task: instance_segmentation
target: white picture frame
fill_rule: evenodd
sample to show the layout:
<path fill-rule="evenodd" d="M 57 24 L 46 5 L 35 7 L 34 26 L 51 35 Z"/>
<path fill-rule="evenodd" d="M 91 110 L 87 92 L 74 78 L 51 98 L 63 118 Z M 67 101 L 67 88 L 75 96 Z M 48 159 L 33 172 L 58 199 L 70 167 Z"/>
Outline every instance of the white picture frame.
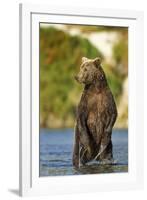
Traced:
<path fill-rule="evenodd" d="M 60 7 L 55 7 L 48 5 L 38 5 L 20 4 L 20 63 L 20 162 L 19 173 L 20 180 L 19 184 L 21 196 L 47 195 L 52 194 L 76 193 L 118 190 L 138 189 L 143 187 L 143 137 L 144 131 L 143 127 L 144 115 L 143 89 L 144 84 L 143 51 L 143 13 L 139 11 L 111 10 L 99 9 L 100 8 Z M 129 159 L 129 169 L 128 173 L 108 174 L 86 175 L 54 177 L 39 177 L 39 22 L 45 22 L 60 23 L 101 25 L 120 26 L 127 26 L 129 29 Z"/>

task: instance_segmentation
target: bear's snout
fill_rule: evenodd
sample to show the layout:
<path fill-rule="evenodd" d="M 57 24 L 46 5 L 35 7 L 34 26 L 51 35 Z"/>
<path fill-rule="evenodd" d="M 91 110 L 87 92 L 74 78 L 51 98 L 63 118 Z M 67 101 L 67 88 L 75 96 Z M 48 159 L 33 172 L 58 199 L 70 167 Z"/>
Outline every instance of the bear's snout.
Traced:
<path fill-rule="evenodd" d="M 74 76 L 74 77 L 77 82 L 82 83 L 79 76 L 77 75 Z"/>
<path fill-rule="evenodd" d="M 78 80 L 78 76 L 76 75 L 75 74 L 74 78 L 77 82 Z"/>

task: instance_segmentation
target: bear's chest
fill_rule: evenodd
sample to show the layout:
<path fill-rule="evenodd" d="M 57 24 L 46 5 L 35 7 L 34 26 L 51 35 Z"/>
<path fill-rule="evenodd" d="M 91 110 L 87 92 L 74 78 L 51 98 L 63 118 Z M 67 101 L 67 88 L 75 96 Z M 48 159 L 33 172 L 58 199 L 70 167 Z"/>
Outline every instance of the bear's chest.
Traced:
<path fill-rule="evenodd" d="M 104 93 L 92 93 L 88 92 L 88 93 L 83 94 L 80 101 L 78 108 L 78 112 L 82 112 L 82 113 L 84 112 L 87 116 L 88 118 L 89 113 L 94 113 L 91 115 L 97 116 L 95 115 L 99 115 L 99 116 L 107 110 L 109 106 L 109 99 L 108 99 L 106 94 Z"/>
<path fill-rule="evenodd" d="M 98 114 L 104 112 L 107 107 L 107 99 L 105 95 L 103 94 L 94 94 L 90 96 L 87 98 L 87 111 L 91 113 L 92 112 L 96 114 L 96 113 Z"/>

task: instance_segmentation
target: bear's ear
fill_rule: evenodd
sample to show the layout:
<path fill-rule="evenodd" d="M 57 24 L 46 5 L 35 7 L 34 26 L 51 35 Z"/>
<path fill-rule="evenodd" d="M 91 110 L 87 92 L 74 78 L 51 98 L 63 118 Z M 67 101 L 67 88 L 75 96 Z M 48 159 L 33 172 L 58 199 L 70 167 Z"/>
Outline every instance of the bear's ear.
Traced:
<path fill-rule="evenodd" d="M 82 62 L 86 62 L 88 59 L 89 58 L 83 57 L 82 58 Z"/>
<path fill-rule="evenodd" d="M 99 67 L 101 63 L 101 59 L 97 57 L 97 58 L 94 59 L 94 64 L 97 66 L 95 67 Z"/>

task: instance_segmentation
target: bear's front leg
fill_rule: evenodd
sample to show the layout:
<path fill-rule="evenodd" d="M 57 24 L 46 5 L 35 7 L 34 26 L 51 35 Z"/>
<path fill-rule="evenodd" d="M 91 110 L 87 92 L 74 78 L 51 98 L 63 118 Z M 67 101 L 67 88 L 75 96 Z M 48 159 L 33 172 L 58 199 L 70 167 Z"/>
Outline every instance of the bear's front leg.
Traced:
<path fill-rule="evenodd" d="M 110 118 L 109 116 L 109 119 L 105 129 L 105 132 L 108 133 L 112 131 L 112 129 L 117 117 L 117 111 L 115 114 L 114 112 Z"/>
<path fill-rule="evenodd" d="M 79 132 L 78 125 L 76 124 L 75 128 L 75 132 L 74 145 L 73 154 L 72 161 L 74 166 L 78 168 L 79 166 L 79 141 L 80 143 Z"/>
<path fill-rule="evenodd" d="M 113 152 L 113 147 L 111 139 L 111 136 L 105 136 L 105 138 L 103 138 L 101 143 L 100 148 L 99 155 L 100 153 L 99 160 L 102 164 L 113 164 L 114 160 L 113 162 L 113 154 L 112 150 Z M 109 134 L 111 134 L 110 132 Z"/>
<path fill-rule="evenodd" d="M 97 157 L 98 158 L 99 156 L 99 159 L 102 163 L 107 164 L 112 164 L 114 162 L 113 157 L 113 147 L 111 139 L 112 131 L 113 126 L 116 120 L 117 114 L 118 113 L 114 113 L 110 116 L 107 116 L 107 118 L 106 122 L 107 122 L 103 132 L 101 141 L 99 153 Z"/>
<path fill-rule="evenodd" d="M 86 122 L 86 117 L 84 112 L 82 112 L 79 116 L 77 122 L 78 122 L 78 126 L 80 138 L 81 145 L 82 143 L 85 148 L 87 147 L 87 149 L 90 145 L 90 137 Z"/>
<path fill-rule="evenodd" d="M 99 150 L 97 154 L 94 159 L 98 161 L 104 162 L 108 161 L 112 161 L 113 157 L 112 148 L 112 143 L 111 138 L 112 130 L 111 128 L 110 132 L 104 131 L 101 130 L 99 126 L 99 132 L 100 130 L 102 131 L 99 136 L 98 138 L 100 138 L 97 141 L 98 147 L 99 145 Z"/>
<path fill-rule="evenodd" d="M 78 119 L 78 124 L 80 136 L 80 161 L 82 165 L 85 165 L 88 161 L 92 160 L 92 138 L 90 137 L 89 130 L 87 124 L 87 119 L 86 112 L 81 112 Z"/>
<path fill-rule="evenodd" d="M 75 137 L 74 142 L 73 159 L 73 164 L 74 166 L 79 168 L 81 163 L 82 165 L 86 164 L 91 158 L 91 153 L 92 155 L 91 146 L 90 137 L 88 133 L 88 131 L 86 125 L 86 120 L 85 115 L 79 115 L 75 129 Z"/>

